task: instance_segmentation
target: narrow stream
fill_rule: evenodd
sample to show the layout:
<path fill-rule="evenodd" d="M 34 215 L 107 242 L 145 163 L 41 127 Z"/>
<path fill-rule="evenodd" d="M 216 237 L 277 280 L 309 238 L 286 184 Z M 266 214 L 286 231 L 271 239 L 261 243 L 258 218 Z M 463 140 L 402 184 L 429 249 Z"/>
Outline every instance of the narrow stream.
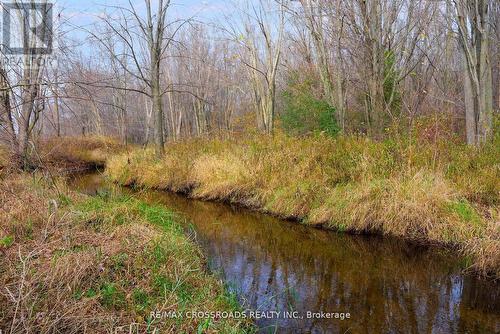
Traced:
<path fill-rule="evenodd" d="M 256 321 L 262 333 L 500 333 L 500 285 L 462 274 L 460 261 L 455 254 L 435 248 L 415 246 L 400 240 L 379 237 L 353 236 L 315 229 L 223 204 L 203 202 L 168 193 L 155 191 L 135 193 L 143 199 L 164 205 L 183 215 L 194 228 L 197 238 L 205 252 L 212 270 L 220 273 L 229 287 L 235 291 L 246 308 L 262 311 L 281 311 L 280 318 L 261 318 Z M 89 174 L 77 177 L 71 181 L 71 187 L 92 195 L 105 184 L 100 174 Z M 351 314 L 349 319 L 307 318 L 307 312 L 341 312 Z M 286 318 L 282 316 L 284 311 L 297 311 Z M 291 315 L 304 319 L 295 319 Z"/>

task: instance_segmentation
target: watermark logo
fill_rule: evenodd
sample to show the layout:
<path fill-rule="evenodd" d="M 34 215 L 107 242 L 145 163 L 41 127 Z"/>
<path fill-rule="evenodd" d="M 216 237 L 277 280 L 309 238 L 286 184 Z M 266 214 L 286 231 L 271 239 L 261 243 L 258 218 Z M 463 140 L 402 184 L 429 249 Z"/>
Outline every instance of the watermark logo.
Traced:
<path fill-rule="evenodd" d="M 6 2 L 1 2 L 2 12 L 2 52 L 6 55 L 52 55 L 54 38 L 53 23 L 53 4 L 49 2 L 24 0 L 26 1 Z"/>

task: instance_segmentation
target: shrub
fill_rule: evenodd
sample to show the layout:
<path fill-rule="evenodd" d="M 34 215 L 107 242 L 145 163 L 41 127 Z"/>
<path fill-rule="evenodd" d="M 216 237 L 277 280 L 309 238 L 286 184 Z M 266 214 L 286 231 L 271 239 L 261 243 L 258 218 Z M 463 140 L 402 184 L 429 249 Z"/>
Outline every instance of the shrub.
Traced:
<path fill-rule="evenodd" d="M 281 118 L 281 124 L 287 133 L 297 135 L 302 135 L 317 132 L 323 132 L 331 136 L 335 136 L 340 131 L 335 118 L 335 108 L 330 105 L 324 100 L 316 98 L 313 93 L 313 87 L 311 79 L 303 82 L 297 82 L 297 79 L 292 79 L 287 90 L 283 93 L 284 103 L 284 109 Z"/>

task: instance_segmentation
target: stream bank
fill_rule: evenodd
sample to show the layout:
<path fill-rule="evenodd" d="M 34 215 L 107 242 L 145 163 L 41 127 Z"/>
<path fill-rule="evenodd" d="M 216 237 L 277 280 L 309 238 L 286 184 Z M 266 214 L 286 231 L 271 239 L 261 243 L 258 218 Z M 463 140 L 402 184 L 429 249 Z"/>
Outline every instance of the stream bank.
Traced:
<path fill-rule="evenodd" d="M 0 174 L 0 270 L 0 331 L 38 333 L 110 333 L 153 332 L 194 333 L 198 332 L 239 333 L 253 332 L 254 324 L 244 319 L 200 318 L 158 318 L 152 315 L 158 310 L 183 312 L 187 310 L 230 312 L 241 310 L 234 295 L 225 289 L 221 279 L 207 271 L 206 261 L 198 245 L 186 234 L 172 211 L 162 206 L 156 206 L 120 193 L 103 192 L 91 197 L 68 189 L 65 178 L 51 176 L 56 172 L 44 173 L 17 172 Z M 78 173 L 68 179 L 75 180 L 82 176 Z"/>
<path fill-rule="evenodd" d="M 255 319 L 262 333 L 274 332 L 277 327 L 279 333 L 309 332 L 314 333 L 344 333 L 348 330 L 354 333 L 428 332 L 449 333 L 493 333 L 500 330 L 500 288 L 497 284 L 463 273 L 464 264 L 454 253 L 441 248 L 414 245 L 400 240 L 376 236 L 339 234 L 329 231 L 315 229 L 226 204 L 200 201 L 161 191 L 120 188 L 123 192 L 155 205 L 160 205 L 173 210 L 185 218 L 184 228 L 196 235 L 212 271 L 219 273 L 228 288 L 236 294 L 244 308 L 265 312 L 282 312 L 280 317 Z M 89 194 L 106 191 L 109 186 L 100 174 L 90 174 L 74 180 L 72 187 Z M 307 312 L 350 313 L 350 319 L 307 318 Z M 285 312 L 296 312 L 302 318 L 284 317 Z"/>
<path fill-rule="evenodd" d="M 198 199 L 224 202 L 250 208 L 282 218 L 293 219 L 304 224 L 354 234 L 374 234 L 400 238 L 422 244 L 433 244 L 456 250 L 467 260 L 467 268 L 483 276 L 500 277 L 500 213 L 499 209 L 500 179 L 500 139 L 478 149 L 446 141 L 434 144 L 405 141 L 374 141 L 365 137 L 343 136 L 334 139 L 323 136 L 305 137 L 290 137 L 278 133 L 272 136 L 251 135 L 233 139 L 199 138 L 167 143 L 165 156 L 158 159 L 151 148 L 135 148 L 123 154 L 112 155 L 106 162 L 106 174 L 118 184 L 183 193 Z"/>

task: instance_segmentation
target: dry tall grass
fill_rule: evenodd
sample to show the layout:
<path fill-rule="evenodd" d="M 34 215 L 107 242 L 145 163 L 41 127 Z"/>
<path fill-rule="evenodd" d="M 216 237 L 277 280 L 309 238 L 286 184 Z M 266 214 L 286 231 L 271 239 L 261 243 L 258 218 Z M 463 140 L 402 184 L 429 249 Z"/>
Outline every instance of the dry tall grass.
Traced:
<path fill-rule="evenodd" d="M 136 184 L 141 186 L 189 193 L 192 197 L 236 203 L 286 218 L 299 219 L 309 224 L 358 233 L 365 232 L 386 234 L 425 242 L 458 246 L 468 256 L 472 256 L 474 268 L 485 274 L 500 275 L 500 265 L 498 208 L 500 185 L 500 140 L 479 150 L 452 142 L 432 143 L 406 140 L 375 142 L 363 137 L 343 137 L 333 139 L 321 136 L 301 138 L 295 138 L 277 134 L 273 138 L 254 136 L 230 140 L 213 139 L 207 140 L 195 139 L 167 145 L 165 159 L 156 160 L 151 150 L 137 149 L 128 153 L 112 157 L 107 163 L 107 172 L 112 179 L 122 184 Z"/>
<path fill-rule="evenodd" d="M 62 137 L 45 140 L 39 143 L 39 152 L 37 152 L 41 165 L 55 167 L 66 170 L 71 169 L 79 169 L 98 166 L 102 167 L 111 153 L 117 153 L 124 152 L 126 148 L 117 140 L 109 137 L 97 137 Z"/>
<path fill-rule="evenodd" d="M 51 183 L 39 175 L 14 174 L 0 181 L 0 290 L 0 328 L 9 333 L 113 333 L 116 327 L 139 323 L 145 328 L 148 324 L 164 333 L 193 333 L 202 328 L 208 332 L 235 333 L 244 332 L 248 324 L 238 320 L 213 319 L 207 322 L 202 319 L 152 319 L 149 312 L 156 310 L 160 312 L 188 310 L 211 311 L 231 311 L 238 307 L 233 296 L 224 292 L 221 282 L 204 271 L 205 264 L 200 251 L 193 241 L 187 238 L 171 213 L 160 207 L 150 206 L 136 200 L 107 194 L 93 198 L 68 192 L 62 182 Z"/>
<path fill-rule="evenodd" d="M 110 154 L 125 152 L 127 148 L 117 140 L 109 137 L 100 136 L 86 137 L 77 136 L 73 137 L 56 137 L 37 141 L 35 145 L 30 147 L 30 161 L 29 165 L 30 169 L 41 169 L 67 173 L 76 172 L 97 167 L 103 167 Z M 18 155 L 6 146 L 0 145 L 0 173 L 3 171 L 11 171 L 21 168 L 20 159 Z"/>

